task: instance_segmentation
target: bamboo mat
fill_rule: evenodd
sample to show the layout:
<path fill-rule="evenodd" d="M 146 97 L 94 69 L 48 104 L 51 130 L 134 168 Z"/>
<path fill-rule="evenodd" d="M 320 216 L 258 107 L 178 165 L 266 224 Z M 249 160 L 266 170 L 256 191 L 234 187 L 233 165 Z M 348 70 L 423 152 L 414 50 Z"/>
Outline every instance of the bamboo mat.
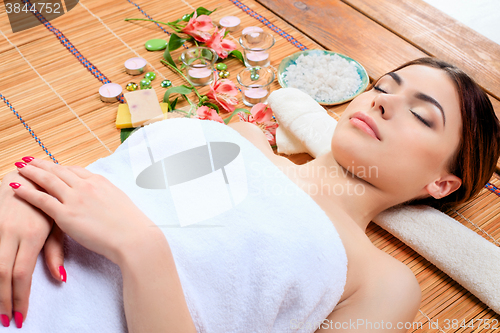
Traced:
<path fill-rule="evenodd" d="M 112 153 L 120 144 L 120 131 L 114 127 L 118 103 L 101 103 L 97 89 L 102 85 L 60 42 L 53 33 L 41 25 L 23 32 L 12 33 L 8 23 L 7 15 L 3 6 L 0 10 L 0 29 L 6 38 L 0 34 L 0 94 L 7 98 L 38 139 L 34 138 L 7 105 L 0 101 L 0 178 L 15 168 L 13 164 L 25 155 L 50 160 L 44 148 L 61 164 L 85 166 Z M 123 64 L 127 59 L 136 56 L 127 45 L 154 66 L 158 72 L 153 85 L 160 101 L 165 90 L 158 85 L 163 75 L 177 86 L 184 83 L 180 77 L 160 63 L 163 52 L 150 52 L 144 49 L 145 41 L 155 38 L 169 39 L 168 35 L 151 22 L 130 21 L 125 23 L 124 18 L 146 18 L 135 6 L 127 1 L 113 1 L 83 0 L 70 12 L 50 22 L 55 28 L 59 29 L 74 46 L 111 81 L 124 87 L 128 82 L 139 82 L 142 77 L 126 75 Z M 371 222 L 366 233 L 376 246 L 408 265 L 416 276 L 421 286 L 423 299 L 415 321 L 423 323 L 423 329 L 408 330 L 412 332 L 440 332 L 429 328 L 428 322 L 447 319 L 465 320 L 490 318 L 500 320 L 499 316 L 442 272 L 396 238 Z M 166 22 L 174 20 L 200 6 L 210 9 L 219 8 L 212 16 L 215 22 L 222 16 L 235 15 L 242 20 L 241 26 L 259 26 L 275 35 L 276 43 L 272 50 L 271 65 L 276 69 L 283 58 L 300 50 L 228 0 L 144 1 L 136 3 L 155 20 Z M 492 242 L 497 242 L 500 230 L 499 197 L 484 188 L 477 199 L 462 206 L 448 214 Z M 296 39 L 307 48 L 323 48 L 318 44 L 253 0 L 245 0 L 244 4 Z M 244 66 L 236 60 L 229 58 L 226 62 L 232 80 L 236 82 L 236 75 Z M 347 105 L 329 107 L 330 115 L 337 119 Z M 298 163 L 303 163 L 310 157 L 303 154 L 290 158 Z M 173 51 L 172 58 L 177 59 L 183 49 Z M 500 179 L 494 177 L 491 183 L 500 188 Z M 471 329 L 453 329 L 448 332 L 465 332 Z M 91 12 L 120 38 L 115 37 Z M 236 39 L 240 37 L 240 30 L 230 35 Z M 25 58 L 8 42 L 7 37 L 16 46 Z M 275 80 L 271 90 L 279 89 L 279 84 Z M 43 79 L 29 66 L 29 61 Z M 201 89 L 201 93 L 208 91 L 206 87 Z M 475 332 L 488 332 L 476 328 Z M 237 107 L 245 107 L 241 102 Z"/>

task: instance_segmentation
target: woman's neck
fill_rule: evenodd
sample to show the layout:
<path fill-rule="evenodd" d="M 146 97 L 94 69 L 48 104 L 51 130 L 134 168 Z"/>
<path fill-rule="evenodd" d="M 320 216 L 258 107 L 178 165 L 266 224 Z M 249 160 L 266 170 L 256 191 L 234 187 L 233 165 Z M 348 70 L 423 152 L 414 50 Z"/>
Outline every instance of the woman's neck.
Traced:
<path fill-rule="evenodd" d="M 326 205 L 334 205 L 336 208 L 331 210 L 331 214 L 337 219 L 343 223 L 354 223 L 364 232 L 372 219 L 382 211 L 396 204 L 396 202 L 392 202 L 387 194 L 365 181 L 357 177 L 353 174 L 354 170 L 348 166 L 343 167 L 337 163 L 331 152 L 319 156 L 314 160 L 302 165 L 297 166 L 297 176 L 300 180 L 304 190 L 312 197 L 316 200 Z M 366 170 L 363 172 L 370 172 L 373 170 Z"/>

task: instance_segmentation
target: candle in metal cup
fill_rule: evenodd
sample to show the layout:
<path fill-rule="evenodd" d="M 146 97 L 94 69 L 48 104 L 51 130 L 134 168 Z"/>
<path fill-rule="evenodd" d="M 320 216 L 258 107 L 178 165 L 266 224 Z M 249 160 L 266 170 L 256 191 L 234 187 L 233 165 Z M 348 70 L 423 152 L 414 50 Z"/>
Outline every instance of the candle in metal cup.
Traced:
<path fill-rule="evenodd" d="M 204 85 L 209 84 L 212 78 L 212 72 L 211 68 L 204 65 L 193 65 L 192 67 L 188 67 L 188 72 L 187 70 L 188 78 L 192 84 L 197 85 Z"/>
<path fill-rule="evenodd" d="M 138 75 L 144 73 L 146 69 L 147 62 L 144 58 L 136 57 L 135 58 L 131 58 L 126 61 L 125 64 L 126 72 L 131 75 Z"/>
<path fill-rule="evenodd" d="M 241 22 L 239 18 L 235 16 L 227 16 L 220 19 L 219 24 L 221 27 L 226 28 L 229 32 L 233 32 L 239 29 L 240 25 Z"/>
<path fill-rule="evenodd" d="M 115 83 L 109 83 L 102 85 L 99 89 L 100 98 L 103 102 L 107 102 L 109 103 L 118 101 L 118 96 L 122 93 L 122 89 L 120 85 Z"/>
<path fill-rule="evenodd" d="M 246 61 L 250 66 L 255 67 L 259 66 L 260 67 L 265 67 L 269 65 L 270 64 L 269 53 L 262 50 L 251 50 L 245 52 L 246 57 Z"/>
<path fill-rule="evenodd" d="M 252 85 L 248 87 L 250 88 L 244 90 L 244 101 L 248 102 L 250 104 L 254 105 L 259 103 L 263 103 L 267 100 L 268 90 L 265 88 L 263 88 L 259 85 Z"/>

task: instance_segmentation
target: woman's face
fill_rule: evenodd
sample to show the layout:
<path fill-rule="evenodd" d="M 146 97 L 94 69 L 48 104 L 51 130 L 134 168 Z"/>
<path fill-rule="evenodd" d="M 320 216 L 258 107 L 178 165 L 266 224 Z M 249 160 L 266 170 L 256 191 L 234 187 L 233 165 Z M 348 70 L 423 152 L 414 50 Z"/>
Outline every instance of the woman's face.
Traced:
<path fill-rule="evenodd" d="M 349 104 L 338 123 L 332 141 L 332 154 L 337 162 L 352 173 L 378 188 L 401 197 L 401 202 L 420 196 L 428 196 L 426 186 L 447 175 L 447 165 L 458 147 L 461 133 L 461 119 L 459 99 L 453 82 L 443 70 L 421 65 L 411 65 L 395 72 L 384 75 L 372 89 L 360 95 Z"/>

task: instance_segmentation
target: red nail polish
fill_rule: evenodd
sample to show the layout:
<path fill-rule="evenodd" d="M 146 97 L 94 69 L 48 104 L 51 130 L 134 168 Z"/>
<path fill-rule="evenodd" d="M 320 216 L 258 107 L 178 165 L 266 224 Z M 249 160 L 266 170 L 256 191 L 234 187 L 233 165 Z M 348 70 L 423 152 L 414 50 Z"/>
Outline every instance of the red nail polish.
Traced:
<path fill-rule="evenodd" d="M 21 185 L 21 184 L 13 182 L 13 183 L 8 184 L 13 188 L 16 189 L 20 187 Z"/>
<path fill-rule="evenodd" d="M 59 266 L 59 269 L 61 281 L 66 282 L 67 276 L 67 274 L 64 267 L 63 266 Z"/>
<path fill-rule="evenodd" d="M 1 321 L 3 326 L 5 327 L 9 327 L 10 325 L 10 321 L 7 315 L 3 314 L 1 316 Z"/>
<path fill-rule="evenodd" d="M 16 167 L 21 168 L 25 167 L 27 164 L 22 162 L 17 162 L 15 163 Z"/>
<path fill-rule="evenodd" d="M 18 328 L 22 328 L 23 320 L 23 316 L 20 312 L 14 311 L 14 317 L 17 329 Z"/>
<path fill-rule="evenodd" d="M 32 161 L 34 158 L 29 156 L 25 157 L 22 158 L 23 161 L 28 163 Z"/>

